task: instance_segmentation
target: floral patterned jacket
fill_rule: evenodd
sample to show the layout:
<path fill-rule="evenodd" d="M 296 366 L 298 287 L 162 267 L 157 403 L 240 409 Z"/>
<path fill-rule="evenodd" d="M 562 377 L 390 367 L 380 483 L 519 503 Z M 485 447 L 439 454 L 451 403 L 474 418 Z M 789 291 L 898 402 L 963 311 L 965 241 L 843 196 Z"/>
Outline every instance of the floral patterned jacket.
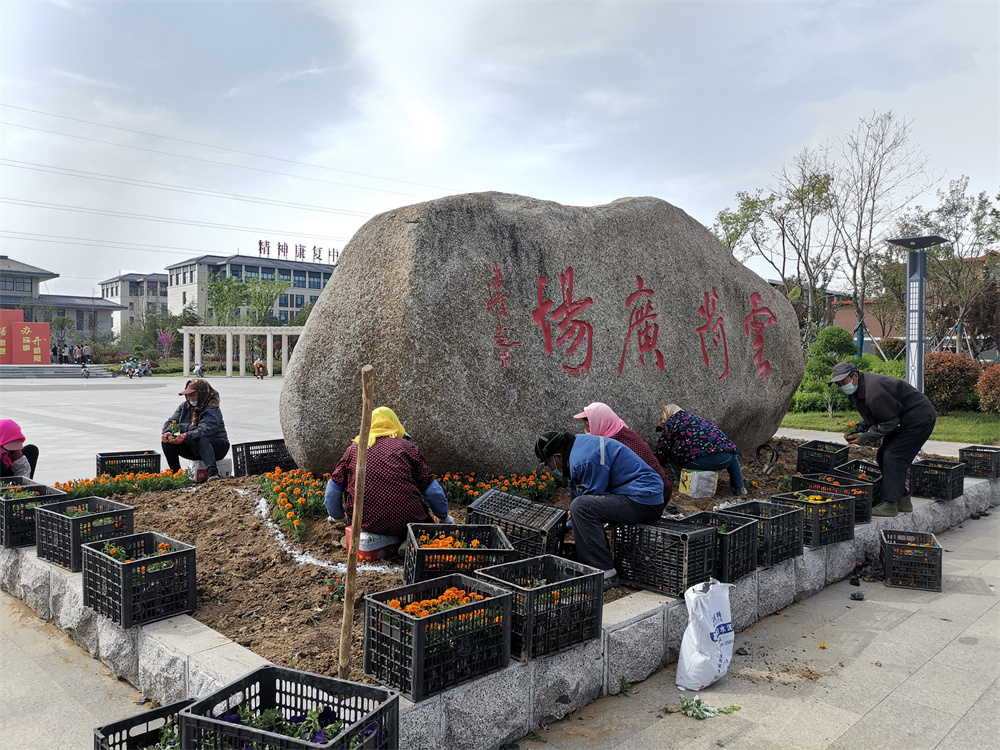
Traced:
<path fill-rule="evenodd" d="M 738 453 L 738 447 L 709 420 L 682 410 L 675 413 L 665 424 L 662 434 L 653 452 L 659 461 L 665 465 L 674 461 L 684 464 L 697 459 L 718 453 Z"/>

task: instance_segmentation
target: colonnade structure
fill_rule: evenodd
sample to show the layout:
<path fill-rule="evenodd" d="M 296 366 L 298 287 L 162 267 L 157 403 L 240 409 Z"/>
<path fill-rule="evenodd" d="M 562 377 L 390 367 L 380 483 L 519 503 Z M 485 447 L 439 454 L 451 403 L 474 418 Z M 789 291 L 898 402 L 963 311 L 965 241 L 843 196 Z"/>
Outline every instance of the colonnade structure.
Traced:
<path fill-rule="evenodd" d="M 265 360 L 268 377 L 274 377 L 273 359 L 274 337 L 280 335 L 281 347 L 281 364 L 283 374 L 287 371 L 289 337 L 301 335 L 305 326 L 186 326 L 179 329 L 183 336 L 183 374 L 188 377 L 191 372 L 191 336 L 194 336 L 194 362 L 202 362 L 202 337 L 206 335 L 226 335 L 226 377 L 233 377 L 233 361 L 234 337 L 238 337 L 238 345 L 240 354 L 238 376 L 245 376 L 247 372 L 247 351 L 246 340 L 248 336 L 266 337 Z"/>

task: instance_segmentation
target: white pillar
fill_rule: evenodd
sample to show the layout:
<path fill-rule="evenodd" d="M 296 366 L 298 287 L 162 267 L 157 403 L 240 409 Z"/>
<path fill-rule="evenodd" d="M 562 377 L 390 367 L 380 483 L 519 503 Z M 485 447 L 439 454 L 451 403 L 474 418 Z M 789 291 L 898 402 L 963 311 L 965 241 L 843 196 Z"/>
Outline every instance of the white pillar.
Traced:
<path fill-rule="evenodd" d="M 287 370 L 288 354 L 288 335 L 282 332 L 281 337 L 281 343 L 282 347 L 281 356 L 282 374 L 284 379 Z"/>
<path fill-rule="evenodd" d="M 202 334 L 199 332 L 195 332 L 195 345 L 194 349 L 195 363 L 197 364 L 202 363 Z"/>
<path fill-rule="evenodd" d="M 268 377 L 274 377 L 273 364 L 273 333 L 268 330 L 267 337 L 266 366 L 268 373 Z"/>
<path fill-rule="evenodd" d="M 190 354 L 189 350 L 190 342 L 190 336 L 189 332 L 185 331 L 183 333 L 183 376 L 188 377 L 190 373 Z"/>
<path fill-rule="evenodd" d="M 231 331 L 227 331 L 226 336 L 226 377 L 233 377 L 233 372 L 232 360 L 233 358 L 233 335 Z"/>
<path fill-rule="evenodd" d="M 244 377 L 246 373 L 246 335 L 242 331 L 239 335 L 240 358 L 239 373 L 239 377 Z"/>

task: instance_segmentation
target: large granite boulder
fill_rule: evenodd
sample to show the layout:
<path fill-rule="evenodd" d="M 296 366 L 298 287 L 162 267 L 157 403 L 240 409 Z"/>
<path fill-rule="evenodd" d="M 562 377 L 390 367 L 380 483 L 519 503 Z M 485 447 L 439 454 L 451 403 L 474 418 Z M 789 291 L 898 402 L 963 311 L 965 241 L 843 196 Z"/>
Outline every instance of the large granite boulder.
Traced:
<path fill-rule="evenodd" d="M 280 414 L 286 444 L 300 467 L 330 472 L 359 428 L 361 404 L 360 367 L 373 364 L 375 404 L 393 407 L 434 470 L 500 473 L 534 469 L 533 444 L 538 434 L 549 429 L 580 430 L 572 415 L 592 401 L 606 401 L 643 437 L 654 443 L 659 407 L 670 402 L 713 420 L 747 453 L 772 437 L 804 372 L 797 323 L 792 306 L 763 279 L 744 267 L 705 228 L 681 210 L 657 198 L 626 198 L 598 207 L 572 207 L 509 194 L 483 193 L 456 196 L 397 209 L 372 218 L 346 247 L 335 276 L 319 298 L 291 358 L 281 393 Z"/>

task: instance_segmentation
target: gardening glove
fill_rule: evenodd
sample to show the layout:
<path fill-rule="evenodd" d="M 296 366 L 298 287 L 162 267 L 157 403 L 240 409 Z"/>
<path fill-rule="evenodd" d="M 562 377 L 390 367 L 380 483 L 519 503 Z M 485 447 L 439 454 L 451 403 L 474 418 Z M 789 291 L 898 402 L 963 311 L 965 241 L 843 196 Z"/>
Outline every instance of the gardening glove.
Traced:
<path fill-rule="evenodd" d="M 456 524 L 456 519 L 455 521 L 454 517 L 449 514 L 448 514 L 441 523 L 450 524 Z"/>

